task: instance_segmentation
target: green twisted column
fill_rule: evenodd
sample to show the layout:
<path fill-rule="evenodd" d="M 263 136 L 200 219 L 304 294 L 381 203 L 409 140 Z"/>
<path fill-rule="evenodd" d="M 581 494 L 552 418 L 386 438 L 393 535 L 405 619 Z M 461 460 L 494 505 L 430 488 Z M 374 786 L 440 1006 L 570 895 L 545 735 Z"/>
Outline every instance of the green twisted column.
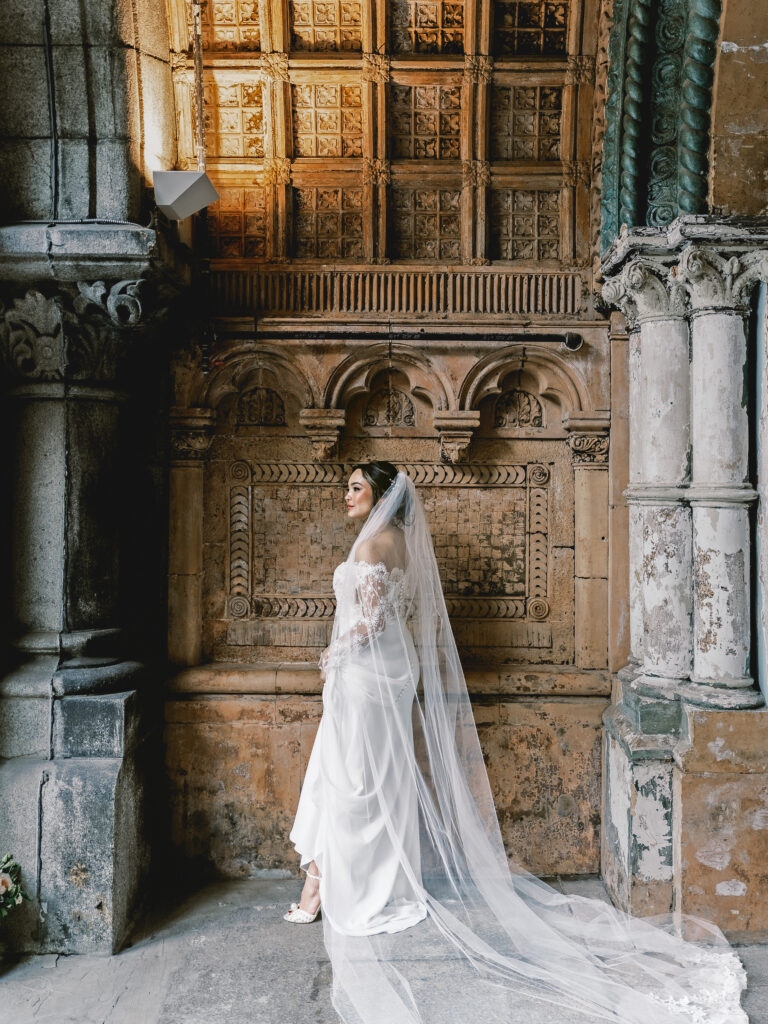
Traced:
<path fill-rule="evenodd" d="M 710 113 L 721 4 L 720 0 L 691 0 L 687 35 L 685 45 L 681 87 L 682 99 L 680 131 L 678 201 L 680 213 L 698 213 L 706 211 L 708 159 L 710 140 Z"/>
<path fill-rule="evenodd" d="M 621 176 L 619 202 L 619 223 L 633 226 L 641 224 L 641 181 L 646 70 L 648 65 L 650 43 L 652 38 L 652 25 L 651 0 L 633 0 L 627 28 L 621 155 Z"/>

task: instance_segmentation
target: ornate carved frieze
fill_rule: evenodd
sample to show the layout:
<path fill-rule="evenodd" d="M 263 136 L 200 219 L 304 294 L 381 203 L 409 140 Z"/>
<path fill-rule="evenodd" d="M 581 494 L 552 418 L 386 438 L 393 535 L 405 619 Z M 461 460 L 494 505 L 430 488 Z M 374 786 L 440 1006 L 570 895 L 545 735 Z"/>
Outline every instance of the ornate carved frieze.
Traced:
<path fill-rule="evenodd" d="M 607 464 L 609 455 L 609 438 L 606 433 L 569 433 L 568 443 L 571 450 L 574 464 L 585 464 L 600 465 Z"/>
<path fill-rule="evenodd" d="M 362 56 L 362 79 L 366 81 L 381 83 L 387 83 L 390 79 L 390 57 L 386 54 L 371 52 L 365 52 Z"/>

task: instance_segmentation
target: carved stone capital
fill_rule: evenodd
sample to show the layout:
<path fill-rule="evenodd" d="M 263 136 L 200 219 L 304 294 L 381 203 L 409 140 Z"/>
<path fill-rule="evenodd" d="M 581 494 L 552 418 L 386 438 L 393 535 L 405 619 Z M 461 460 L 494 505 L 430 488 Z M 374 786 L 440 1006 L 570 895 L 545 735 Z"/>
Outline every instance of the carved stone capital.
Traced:
<path fill-rule="evenodd" d="M 262 163 L 262 168 L 257 174 L 257 180 L 260 185 L 279 185 L 290 184 L 291 178 L 291 162 L 289 158 L 285 157 L 271 157 L 265 159 Z"/>
<path fill-rule="evenodd" d="M 299 411 L 299 421 L 309 435 L 315 457 L 319 461 L 329 461 L 336 456 L 338 449 L 338 442 L 346 420 L 346 414 L 344 410 L 336 409 L 306 408 Z"/>
<path fill-rule="evenodd" d="M 712 310 L 747 312 L 753 287 L 759 280 L 768 280 L 768 250 L 758 250 L 739 255 L 721 254 L 712 248 L 690 244 L 683 251 L 676 272 L 677 280 L 689 295 L 692 312 Z"/>
<path fill-rule="evenodd" d="M 144 279 L 135 280 L 64 283 L 53 289 L 46 283 L 0 302 L 0 358 L 13 378 L 31 381 L 73 381 L 106 383 L 116 379 L 121 359 L 144 329 L 166 312 L 169 297 L 157 284 Z"/>
<path fill-rule="evenodd" d="M 212 440 L 216 417 L 215 411 L 210 409 L 183 409 L 177 408 L 172 410 L 169 418 L 171 441 L 171 460 L 181 462 L 192 461 L 197 462 L 203 460 L 206 456 Z"/>
<path fill-rule="evenodd" d="M 603 298 L 609 305 L 618 307 L 626 316 L 631 331 L 638 324 L 648 320 L 682 318 L 686 311 L 686 298 L 684 289 L 678 277 L 670 272 L 669 264 L 660 261 L 636 258 L 629 261 L 617 275 L 606 280 L 602 289 Z"/>
<path fill-rule="evenodd" d="M 475 410 L 454 410 L 435 413 L 433 422 L 440 435 L 440 446 L 441 458 L 445 461 L 455 464 L 464 460 L 468 452 L 474 432 L 480 424 L 480 413 Z"/>
<path fill-rule="evenodd" d="M 568 437 L 568 443 L 572 453 L 572 462 L 576 465 L 588 464 L 593 465 L 607 465 L 609 453 L 609 437 L 607 433 L 596 433 L 592 432 L 584 433 L 572 433 Z"/>
<path fill-rule="evenodd" d="M 493 66 L 493 58 L 487 55 L 469 54 L 465 54 L 463 77 L 466 84 L 488 83 L 492 80 Z"/>
<path fill-rule="evenodd" d="M 568 57 L 568 61 L 565 80 L 567 85 L 587 84 L 595 82 L 595 57 L 587 55 L 577 55 Z"/>
<path fill-rule="evenodd" d="M 480 185 L 485 186 L 490 185 L 491 177 L 490 165 L 489 161 L 473 160 L 462 161 L 462 183 L 463 187 L 475 187 Z"/>
<path fill-rule="evenodd" d="M 287 53 L 283 52 L 273 51 L 262 54 L 261 72 L 266 80 L 272 82 L 287 82 L 290 80 L 289 71 L 289 58 Z"/>
<path fill-rule="evenodd" d="M 377 158 L 371 158 L 367 157 L 364 159 L 363 172 L 363 183 L 366 185 L 386 185 L 390 183 L 391 175 L 390 161 Z"/>
<path fill-rule="evenodd" d="M 362 79 L 366 81 L 381 83 L 387 83 L 390 79 L 390 59 L 389 55 L 372 52 L 367 52 L 362 54 Z"/>

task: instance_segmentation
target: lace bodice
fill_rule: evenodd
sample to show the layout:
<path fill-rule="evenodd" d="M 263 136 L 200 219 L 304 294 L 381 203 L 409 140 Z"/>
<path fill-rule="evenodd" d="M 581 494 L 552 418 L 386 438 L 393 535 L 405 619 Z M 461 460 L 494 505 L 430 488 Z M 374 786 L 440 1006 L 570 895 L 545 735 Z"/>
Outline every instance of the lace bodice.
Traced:
<path fill-rule="evenodd" d="M 384 562 L 346 561 L 336 567 L 333 578 L 333 586 L 337 604 L 336 614 L 339 622 L 339 634 L 330 647 L 325 663 L 326 668 L 338 663 L 347 656 L 369 646 L 373 638 L 382 633 L 391 619 L 405 618 L 407 607 L 407 596 L 405 592 L 405 572 L 397 566 L 389 570 Z"/>

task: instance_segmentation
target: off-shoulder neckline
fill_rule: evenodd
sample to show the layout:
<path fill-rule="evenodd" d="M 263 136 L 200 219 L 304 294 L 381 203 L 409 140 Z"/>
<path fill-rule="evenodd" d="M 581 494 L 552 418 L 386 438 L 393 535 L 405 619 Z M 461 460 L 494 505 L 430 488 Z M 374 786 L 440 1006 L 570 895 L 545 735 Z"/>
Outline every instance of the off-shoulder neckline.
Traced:
<path fill-rule="evenodd" d="M 387 568 L 386 563 L 382 560 L 374 563 L 363 559 L 359 560 L 354 560 L 351 564 L 358 566 L 365 566 L 372 569 L 382 567 L 387 574 L 392 575 L 397 572 L 404 573 L 405 569 L 399 566 L 394 566 L 391 570 Z"/>

